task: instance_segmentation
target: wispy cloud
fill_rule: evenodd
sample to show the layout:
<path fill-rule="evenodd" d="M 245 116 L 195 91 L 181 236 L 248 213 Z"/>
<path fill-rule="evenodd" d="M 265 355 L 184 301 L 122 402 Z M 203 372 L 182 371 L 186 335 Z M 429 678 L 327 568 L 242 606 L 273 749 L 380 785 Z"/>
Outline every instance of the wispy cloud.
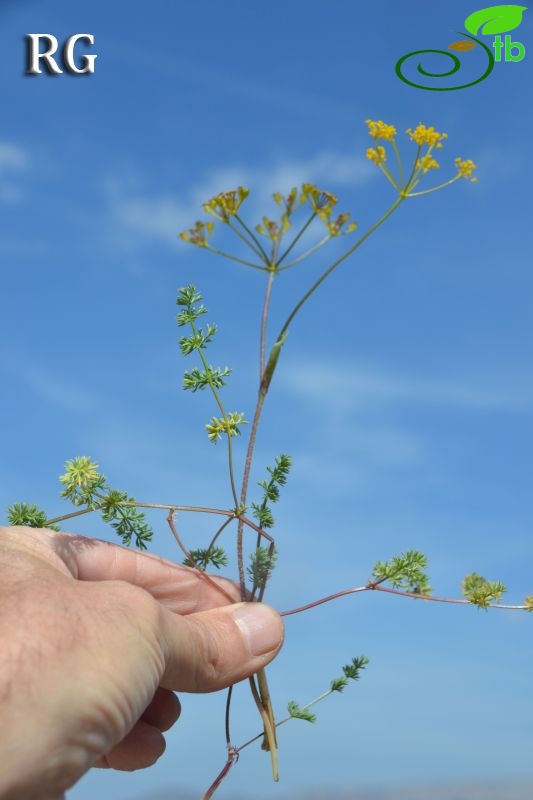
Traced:
<path fill-rule="evenodd" d="M 5 204 L 13 204 L 19 202 L 22 196 L 22 190 L 13 177 L 13 173 L 20 173 L 28 169 L 30 161 L 28 153 L 18 145 L 7 141 L 0 140 L 0 203 Z"/>
<path fill-rule="evenodd" d="M 372 179 L 375 172 L 364 158 L 324 151 L 308 159 L 284 159 L 259 167 L 238 164 L 217 169 L 177 194 L 150 194 L 144 190 L 141 178 L 137 175 L 108 178 L 104 185 L 111 220 L 115 229 L 121 229 L 130 247 L 133 239 L 137 245 L 150 244 L 156 241 L 168 246 L 177 247 L 177 233 L 191 225 L 201 212 L 201 206 L 208 199 L 219 192 L 244 185 L 250 189 L 251 195 L 247 203 L 251 213 L 257 216 L 272 204 L 271 194 L 275 191 L 287 191 L 303 182 L 309 181 L 333 190 L 361 185 Z"/>
<path fill-rule="evenodd" d="M 300 361 L 284 377 L 284 384 L 288 390 L 299 395 L 301 401 L 320 405 L 325 402 L 339 412 L 346 412 L 372 408 L 379 404 L 409 404 L 419 406 L 447 406 L 466 410 L 520 412 L 527 412 L 533 410 L 533 384 L 530 379 L 525 377 L 521 380 L 504 375 L 494 374 L 491 378 L 465 379 L 451 376 L 405 375 L 371 364 L 360 362 L 338 364 Z"/>
<path fill-rule="evenodd" d="M 279 389 L 291 395 L 291 402 L 297 402 L 302 429 L 307 429 L 312 423 L 314 447 L 293 448 L 294 461 L 298 464 L 298 475 L 308 482 L 315 483 L 335 494 L 367 487 L 374 474 L 399 467 L 418 468 L 425 463 L 431 448 L 426 430 L 418 426 L 411 415 L 404 419 L 402 409 L 415 409 L 419 411 L 434 409 L 484 413 L 527 413 L 533 411 L 533 385 L 528 378 L 511 380 L 502 376 L 465 380 L 452 376 L 404 374 L 369 363 L 359 362 L 343 363 L 297 360 L 293 366 L 279 376 Z"/>
<path fill-rule="evenodd" d="M 36 364 L 28 359 L 15 359 L 2 353 L 2 370 L 8 373 L 11 381 L 15 379 L 21 383 L 34 395 L 55 408 L 69 413 L 82 414 L 94 408 L 97 400 L 94 394 L 71 379 L 67 376 L 45 366 Z"/>

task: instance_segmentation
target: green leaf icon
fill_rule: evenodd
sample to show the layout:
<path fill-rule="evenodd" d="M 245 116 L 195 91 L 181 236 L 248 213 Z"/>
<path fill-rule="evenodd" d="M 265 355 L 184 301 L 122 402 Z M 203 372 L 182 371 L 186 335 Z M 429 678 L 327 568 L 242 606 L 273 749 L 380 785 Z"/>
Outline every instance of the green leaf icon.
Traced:
<path fill-rule="evenodd" d="M 469 15 L 465 21 L 465 27 L 471 34 L 476 35 L 480 33 L 487 35 L 497 34 L 507 32 L 516 28 L 521 24 L 523 11 L 527 10 L 527 7 L 515 5 L 498 5 L 479 10 Z"/>

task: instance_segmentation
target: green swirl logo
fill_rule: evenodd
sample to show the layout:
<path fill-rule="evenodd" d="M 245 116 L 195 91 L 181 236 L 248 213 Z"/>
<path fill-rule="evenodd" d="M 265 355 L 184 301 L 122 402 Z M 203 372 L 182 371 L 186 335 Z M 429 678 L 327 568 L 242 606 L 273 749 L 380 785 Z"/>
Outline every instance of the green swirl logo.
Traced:
<path fill-rule="evenodd" d="M 415 88 L 430 91 L 451 91 L 468 88 L 482 82 L 491 74 L 496 62 L 502 61 L 502 50 L 505 62 L 516 62 L 522 60 L 525 55 L 525 48 L 522 43 L 514 41 L 507 34 L 502 41 L 500 34 L 513 30 L 521 24 L 523 12 L 528 8 L 515 5 L 498 5 L 479 10 L 469 15 L 465 21 L 465 28 L 470 33 L 459 33 L 467 38 L 450 44 L 447 50 L 429 49 L 413 51 L 401 57 L 395 65 L 396 74 L 403 82 Z M 456 85 L 425 85 L 409 78 L 404 73 L 404 66 L 407 61 L 428 54 L 436 54 L 446 58 L 449 69 L 439 72 L 430 72 L 424 68 L 420 60 L 417 65 L 417 72 L 425 78 L 441 80 L 458 73 L 462 65 L 460 58 L 449 50 L 453 50 L 465 53 L 479 45 L 487 57 L 486 65 L 482 75 L 474 80 Z M 489 35 L 496 35 L 490 47 L 478 38 L 478 34 Z"/>

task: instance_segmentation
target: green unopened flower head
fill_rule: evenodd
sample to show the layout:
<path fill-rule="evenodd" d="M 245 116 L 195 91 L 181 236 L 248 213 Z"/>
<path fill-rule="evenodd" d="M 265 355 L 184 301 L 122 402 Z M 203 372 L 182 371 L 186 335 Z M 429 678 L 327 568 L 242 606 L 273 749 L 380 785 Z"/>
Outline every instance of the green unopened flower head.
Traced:
<path fill-rule="evenodd" d="M 223 434 L 229 437 L 235 437 L 242 434 L 239 426 L 249 424 L 244 418 L 244 412 L 230 412 L 225 417 L 212 417 L 211 421 L 205 425 L 209 440 L 214 443 L 221 439 Z"/>

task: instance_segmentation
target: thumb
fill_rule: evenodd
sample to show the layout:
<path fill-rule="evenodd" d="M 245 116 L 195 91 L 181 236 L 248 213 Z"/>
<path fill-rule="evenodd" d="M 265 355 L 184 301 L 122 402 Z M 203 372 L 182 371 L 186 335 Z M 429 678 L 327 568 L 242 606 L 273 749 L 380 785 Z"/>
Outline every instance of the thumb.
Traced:
<path fill-rule="evenodd" d="M 282 646 L 284 633 L 281 617 L 273 608 L 262 603 L 251 602 L 224 606 L 185 616 L 179 616 L 164 608 L 162 622 L 163 644 L 166 667 L 160 682 L 162 687 L 178 691 L 195 692 L 207 692 L 220 690 L 240 681 L 264 668 L 277 654 Z"/>

